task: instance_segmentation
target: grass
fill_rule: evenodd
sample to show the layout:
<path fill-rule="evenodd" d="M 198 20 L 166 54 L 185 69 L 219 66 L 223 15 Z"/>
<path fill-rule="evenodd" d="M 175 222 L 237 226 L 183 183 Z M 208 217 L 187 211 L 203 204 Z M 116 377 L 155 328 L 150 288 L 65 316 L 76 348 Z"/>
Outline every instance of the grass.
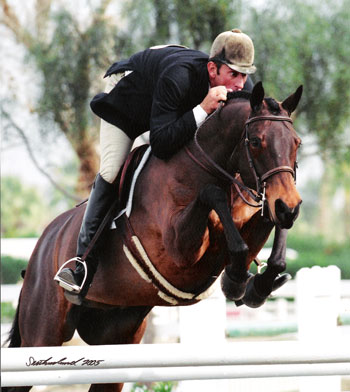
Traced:
<path fill-rule="evenodd" d="M 167 381 L 169 382 L 161 382 L 153 383 L 149 386 L 142 384 L 138 383 L 134 385 L 131 391 L 132 392 L 171 392 L 173 389 L 177 384 L 173 382 Z"/>

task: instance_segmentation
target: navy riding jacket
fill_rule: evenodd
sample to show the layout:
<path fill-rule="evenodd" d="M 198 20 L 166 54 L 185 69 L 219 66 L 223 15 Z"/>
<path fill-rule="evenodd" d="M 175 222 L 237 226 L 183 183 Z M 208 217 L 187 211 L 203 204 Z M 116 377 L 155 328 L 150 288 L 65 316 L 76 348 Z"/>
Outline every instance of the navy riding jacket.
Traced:
<path fill-rule="evenodd" d="M 100 93 L 93 98 L 90 104 L 92 111 L 101 118 L 121 129 L 132 139 L 149 130 L 150 130 L 150 141 L 153 154 L 162 159 L 168 159 L 193 138 L 197 126 L 192 109 L 203 101 L 208 92 L 209 86 L 209 78 L 207 68 L 208 56 L 202 52 L 178 46 L 168 46 L 162 48 L 154 49 L 150 48 L 135 54 L 128 59 L 114 63 L 106 72 L 105 77 L 117 73 L 128 71 L 133 71 L 119 81 L 110 93 Z M 246 83 L 245 89 L 252 90 L 252 82 Z"/>

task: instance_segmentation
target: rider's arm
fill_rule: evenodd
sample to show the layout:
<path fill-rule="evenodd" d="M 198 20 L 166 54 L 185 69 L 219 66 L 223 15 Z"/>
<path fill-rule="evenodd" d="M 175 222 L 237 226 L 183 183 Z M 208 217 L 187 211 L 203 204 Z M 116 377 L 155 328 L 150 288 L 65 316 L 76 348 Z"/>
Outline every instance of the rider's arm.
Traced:
<path fill-rule="evenodd" d="M 200 104 L 196 105 L 191 109 L 188 103 L 194 93 L 192 84 L 191 73 L 182 67 L 174 68 L 164 76 L 160 78 L 154 92 L 150 124 L 150 141 L 154 155 L 162 159 L 168 159 L 177 152 L 187 143 L 192 139 L 196 130 L 206 118 L 218 106 L 220 99 L 225 100 L 221 93 L 222 86 L 218 86 L 206 91 L 204 90 L 210 86 L 204 86 L 203 95 L 199 101 L 203 100 Z M 244 88 L 249 90 L 252 84 L 250 80 L 246 84 Z M 209 103 L 209 109 L 205 112 L 204 107 L 204 102 Z M 182 108 L 187 107 L 187 111 Z M 225 97 L 227 92 L 225 88 Z"/>
<path fill-rule="evenodd" d="M 183 69 L 177 69 L 176 75 L 174 71 L 160 78 L 156 87 L 153 100 L 150 125 L 150 141 L 154 155 L 162 159 L 168 159 L 178 151 L 188 142 L 192 139 L 197 128 L 206 117 L 202 110 L 198 109 L 190 109 L 186 111 L 184 107 L 188 107 L 191 91 L 191 77 L 190 73 Z"/>

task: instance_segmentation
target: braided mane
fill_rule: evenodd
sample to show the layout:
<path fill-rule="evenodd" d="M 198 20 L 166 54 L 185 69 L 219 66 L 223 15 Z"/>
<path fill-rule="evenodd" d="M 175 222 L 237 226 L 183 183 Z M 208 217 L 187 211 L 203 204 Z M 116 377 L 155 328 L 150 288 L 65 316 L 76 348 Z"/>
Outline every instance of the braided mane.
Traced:
<path fill-rule="evenodd" d="M 227 100 L 224 105 L 226 105 L 230 103 L 236 99 L 241 99 L 249 101 L 251 97 L 251 93 L 249 91 L 243 90 L 239 90 L 241 91 L 228 92 L 227 96 Z M 276 115 L 280 113 L 280 107 L 277 101 L 273 98 L 267 97 L 268 98 L 264 98 L 264 100 L 271 113 Z M 212 119 L 217 117 L 221 111 L 223 107 L 224 106 L 219 106 L 217 110 L 207 117 L 207 119 L 203 122 L 202 126 L 208 124 Z"/>
<path fill-rule="evenodd" d="M 241 91 L 228 92 L 227 97 L 227 101 L 229 101 L 235 99 L 241 99 L 250 100 L 251 94 L 251 93 L 245 90 L 239 90 Z"/>
<path fill-rule="evenodd" d="M 227 95 L 227 103 L 228 103 L 232 100 L 237 99 L 241 99 L 250 100 L 251 94 L 250 92 L 244 90 L 240 90 L 240 91 L 229 92 Z M 264 100 L 268 107 L 271 113 L 276 114 L 276 115 L 280 113 L 280 107 L 278 103 L 275 99 L 270 97 L 265 97 Z"/>

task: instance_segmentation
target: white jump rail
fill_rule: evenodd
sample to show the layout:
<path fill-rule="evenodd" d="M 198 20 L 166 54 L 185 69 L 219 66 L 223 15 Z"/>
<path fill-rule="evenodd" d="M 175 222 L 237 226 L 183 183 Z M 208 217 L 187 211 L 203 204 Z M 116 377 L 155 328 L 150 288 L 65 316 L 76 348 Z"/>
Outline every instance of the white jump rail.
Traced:
<path fill-rule="evenodd" d="M 126 382 L 174 381 L 187 380 L 253 378 L 311 376 L 350 375 L 350 349 L 340 342 L 309 344 L 294 342 L 243 342 L 208 345 L 160 344 L 93 346 L 6 348 L 2 349 L 1 377 L 3 386 L 80 384 Z"/>

